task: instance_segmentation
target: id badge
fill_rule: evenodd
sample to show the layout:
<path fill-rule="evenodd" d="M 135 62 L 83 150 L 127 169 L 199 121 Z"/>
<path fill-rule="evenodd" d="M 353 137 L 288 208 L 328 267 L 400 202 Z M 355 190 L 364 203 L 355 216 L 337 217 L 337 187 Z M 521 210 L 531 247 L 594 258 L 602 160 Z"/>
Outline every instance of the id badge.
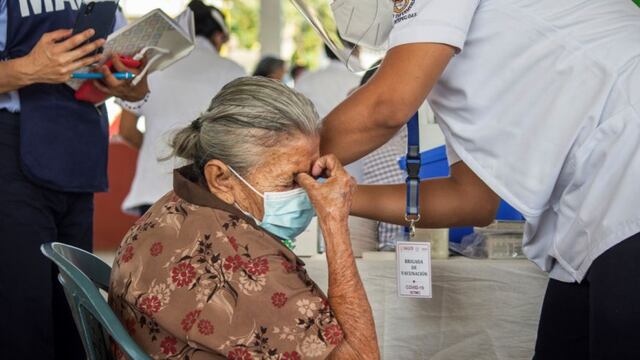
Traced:
<path fill-rule="evenodd" d="M 397 286 L 398 296 L 402 297 L 425 298 L 432 298 L 431 248 L 431 244 L 427 242 L 405 241 L 409 239 L 405 237 L 404 241 L 398 241 L 396 244 L 396 255 L 397 263 L 396 267 L 397 277 Z"/>

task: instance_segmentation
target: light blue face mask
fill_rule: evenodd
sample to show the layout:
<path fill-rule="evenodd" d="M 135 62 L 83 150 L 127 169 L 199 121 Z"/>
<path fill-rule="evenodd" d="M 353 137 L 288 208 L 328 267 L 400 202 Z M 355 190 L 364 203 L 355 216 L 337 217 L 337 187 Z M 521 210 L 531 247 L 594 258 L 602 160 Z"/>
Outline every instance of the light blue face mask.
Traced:
<path fill-rule="evenodd" d="M 263 194 L 258 191 L 234 170 L 230 167 L 228 168 L 245 184 L 253 191 L 263 198 L 264 214 L 262 221 L 258 220 L 253 216 L 236 205 L 242 212 L 254 219 L 259 226 L 269 232 L 285 240 L 284 243 L 291 248 L 290 243 L 307 228 L 312 219 L 315 215 L 315 211 L 305 190 L 301 188 L 293 190 L 281 192 L 266 192 Z"/>

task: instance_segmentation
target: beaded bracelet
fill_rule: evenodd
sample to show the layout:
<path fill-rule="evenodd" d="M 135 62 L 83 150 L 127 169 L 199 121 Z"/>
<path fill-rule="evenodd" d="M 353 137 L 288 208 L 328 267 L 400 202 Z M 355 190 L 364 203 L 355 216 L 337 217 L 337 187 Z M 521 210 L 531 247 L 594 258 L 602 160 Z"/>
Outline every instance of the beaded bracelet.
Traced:
<path fill-rule="evenodd" d="M 144 97 L 144 98 L 136 102 L 129 102 L 123 101 L 119 102 L 119 105 L 127 110 L 132 111 L 136 111 L 142 108 L 142 106 L 146 104 L 148 101 L 150 96 L 150 92 L 147 92 Z"/>

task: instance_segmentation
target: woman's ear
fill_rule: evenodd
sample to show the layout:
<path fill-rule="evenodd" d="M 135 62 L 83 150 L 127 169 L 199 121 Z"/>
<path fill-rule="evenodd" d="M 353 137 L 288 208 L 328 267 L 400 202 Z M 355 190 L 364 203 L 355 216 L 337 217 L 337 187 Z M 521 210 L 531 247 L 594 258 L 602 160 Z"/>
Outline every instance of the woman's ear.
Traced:
<path fill-rule="evenodd" d="M 236 201 L 234 193 L 235 182 L 231 179 L 233 175 L 226 165 L 222 162 L 218 160 L 211 160 L 204 166 L 204 174 L 208 188 L 209 188 L 210 192 L 228 204 L 232 204 Z"/>

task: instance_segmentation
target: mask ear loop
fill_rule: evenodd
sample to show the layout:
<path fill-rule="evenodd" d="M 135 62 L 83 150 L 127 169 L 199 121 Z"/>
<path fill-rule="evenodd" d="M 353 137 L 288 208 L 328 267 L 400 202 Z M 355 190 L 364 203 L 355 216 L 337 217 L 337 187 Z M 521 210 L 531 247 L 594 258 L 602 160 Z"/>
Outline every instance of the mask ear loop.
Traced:
<path fill-rule="evenodd" d="M 235 171 L 232 167 L 227 165 L 227 166 L 232 173 L 246 185 L 252 190 L 256 193 L 261 197 L 264 198 L 264 195 L 262 194 L 257 190 L 249 183 Z"/>
<path fill-rule="evenodd" d="M 246 185 L 253 191 L 257 193 L 259 195 L 264 198 L 264 196 L 259 192 L 250 184 L 235 171 L 232 167 L 227 165 L 227 166 L 232 173 Z M 243 213 L 247 216 L 251 218 L 255 221 L 257 225 L 261 225 L 261 221 L 247 211 L 242 208 L 238 203 L 234 201 L 234 205 Z"/>

